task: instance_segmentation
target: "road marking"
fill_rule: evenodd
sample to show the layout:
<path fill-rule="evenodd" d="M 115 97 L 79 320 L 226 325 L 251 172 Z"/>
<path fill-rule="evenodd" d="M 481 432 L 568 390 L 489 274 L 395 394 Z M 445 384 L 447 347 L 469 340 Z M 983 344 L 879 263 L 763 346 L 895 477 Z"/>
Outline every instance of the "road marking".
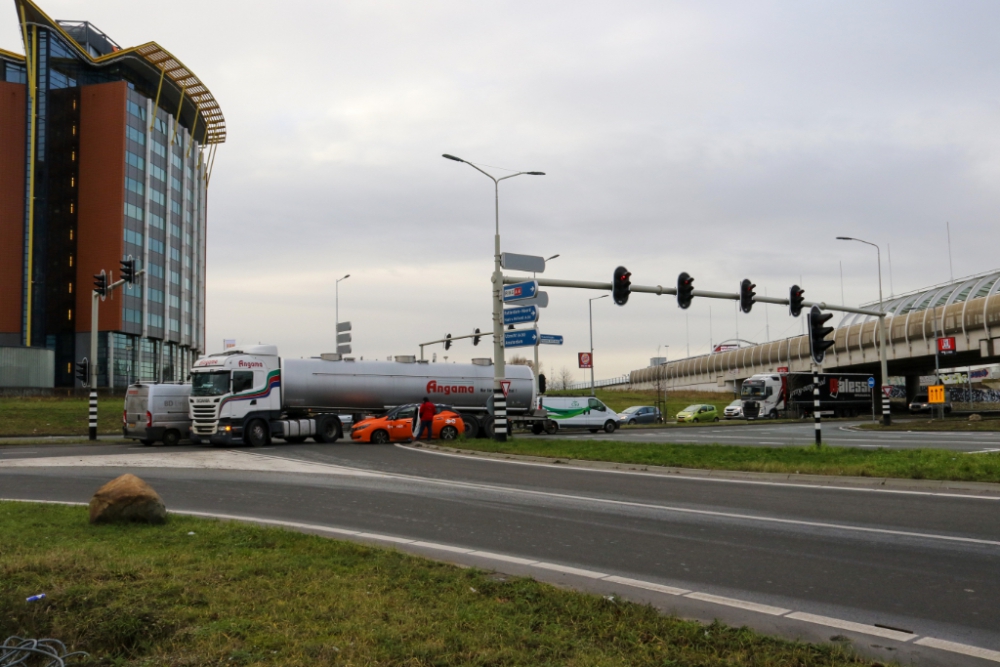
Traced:
<path fill-rule="evenodd" d="M 604 578 L 605 581 L 622 584 L 628 586 L 645 589 L 676 596 L 681 596 L 691 592 L 688 590 L 639 580 L 616 576 L 609 576 Z"/>
<path fill-rule="evenodd" d="M 817 624 L 849 631 L 871 635 L 903 642 L 913 639 L 917 635 L 879 627 L 823 616 L 800 612 L 788 613 L 787 618 Z"/>
<path fill-rule="evenodd" d="M 984 659 L 996 662 L 1000 662 L 1000 651 L 991 650 L 960 643 L 952 642 L 931 637 L 922 637 L 913 643 L 920 645 L 970 656 Z"/>
<path fill-rule="evenodd" d="M 604 579 L 611 575 L 589 570 L 556 564 L 541 562 L 535 562 L 534 567 L 594 579 Z"/>
<path fill-rule="evenodd" d="M 4 450 L 0 451 L 0 454 L 23 454 L 36 453 L 41 450 L 26 450 L 28 451 L 20 450 L 13 449 L 11 450 Z"/>
<path fill-rule="evenodd" d="M 1000 449 L 993 448 L 977 451 L 965 452 L 968 454 L 986 454 L 1000 452 Z"/>
<path fill-rule="evenodd" d="M 689 598 L 721 605 L 728 606 L 775 616 L 783 616 L 792 610 L 726 597 L 697 592 L 692 592 L 683 596 Z"/>

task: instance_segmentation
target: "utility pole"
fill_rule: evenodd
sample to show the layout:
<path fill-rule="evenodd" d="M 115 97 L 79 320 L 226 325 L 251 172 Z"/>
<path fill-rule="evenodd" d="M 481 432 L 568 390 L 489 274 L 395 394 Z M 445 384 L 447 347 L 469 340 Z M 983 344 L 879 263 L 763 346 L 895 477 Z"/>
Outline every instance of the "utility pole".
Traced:
<path fill-rule="evenodd" d="M 588 303 L 589 315 L 590 345 L 590 365 L 591 387 L 591 396 L 595 396 L 594 361 L 593 350 L 594 352 L 593 339 L 592 314 L 592 301 L 604 298 L 610 295 L 602 295 L 602 296 L 591 298 Z"/>

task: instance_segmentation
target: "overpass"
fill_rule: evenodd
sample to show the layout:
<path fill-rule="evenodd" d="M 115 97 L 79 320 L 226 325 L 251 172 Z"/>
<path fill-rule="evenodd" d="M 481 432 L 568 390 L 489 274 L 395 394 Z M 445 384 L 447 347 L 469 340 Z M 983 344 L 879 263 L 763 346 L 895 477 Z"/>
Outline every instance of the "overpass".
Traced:
<path fill-rule="evenodd" d="M 935 366 L 936 339 L 940 336 L 955 336 L 957 353 L 941 359 L 942 368 L 997 362 L 1000 355 L 1000 269 L 890 298 L 885 304 L 888 339 L 887 351 L 889 376 L 906 376 L 907 399 L 916 393 L 920 376 L 932 374 Z M 789 338 L 723 352 L 687 358 L 633 371 L 629 375 L 630 388 L 653 389 L 657 387 L 717 390 L 722 387 L 736 388 L 745 379 L 756 373 L 775 372 L 782 366 L 793 372 L 806 372 L 812 369 L 807 335 Z M 825 352 L 824 371 L 873 373 L 881 384 L 878 341 L 878 316 L 849 313 L 842 318 L 833 334 L 835 344 Z M 862 307 L 878 310 L 877 302 Z"/>

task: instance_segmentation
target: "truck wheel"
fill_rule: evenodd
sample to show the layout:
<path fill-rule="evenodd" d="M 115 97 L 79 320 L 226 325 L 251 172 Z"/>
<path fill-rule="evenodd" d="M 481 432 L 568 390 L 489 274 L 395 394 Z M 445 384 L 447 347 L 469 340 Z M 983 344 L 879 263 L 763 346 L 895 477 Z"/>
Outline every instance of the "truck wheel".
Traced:
<path fill-rule="evenodd" d="M 377 430 L 371 434 L 370 440 L 372 444 L 377 444 L 381 445 L 389 443 L 389 436 L 386 430 Z"/>
<path fill-rule="evenodd" d="M 769 418 L 774 419 L 778 419 L 778 414 L 776 410 L 772 409 L 769 414 Z"/>
<path fill-rule="evenodd" d="M 478 420 L 475 416 L 467 414 L 460 414 L 464 424 L 464 433 L 467 437 L 472 438 L 478 437 L 479 433 L 479 424 Z"/>
<path fill-rule="evenodd" d="M 534 435 L 540 435 L 544 430 L 543 423 L 536 422 L 532 424 L 531 430 Z"/>
<path fill-rule="evenodd" d="M 457 439 L 458 435 L 457 429 L 453 426 L 448 425 L 442 428 L 439 434 L 439 438 L 442 440 L 453 440 Z"/>
<path fill-rule="evenodd" d="M 547 420 L 544 425 L 544 430 L 547 435 L 554 435 L 558 432 L 559 428 L 558 424 L 553 420 Z"/>
<path fill-rule="evenodd" d="M 180 434 L 177 430 L 171 429 L 165 432 L 163 436 L 163 444 L 166 446 L 175 446 L 179 443 L 180 439 Z"/>
<path fill-rule="evenodd" d="M 244 439 L 247 445 L 257 448 L 267 446 L 270 442 L 270 434 L 266 423 L 262 420 L 258 419 L 253 419 L 244 431 Z"/>
<path fill-rule="evenodd" d="M 339 436 L 339 420 L 334 417 L 322 417 L 318 420 L 317 427 L 317 432 L 313 439 L 318 443 L 335 443 Z"/>
<path fill-rule="evenodd" d="M 609 434 L 614 433 L 618 425 L 613 421 L 609 420 L 604 424 L 604 431 Z"/>
<path fill-rule="evenodd" d="M 482 419 L 481 426 L 481 433 L 483 438 L 492 439 L 494 438 L 494 433 L 495 427 L 494 420 L 491 416 L 487 416 Z"/>

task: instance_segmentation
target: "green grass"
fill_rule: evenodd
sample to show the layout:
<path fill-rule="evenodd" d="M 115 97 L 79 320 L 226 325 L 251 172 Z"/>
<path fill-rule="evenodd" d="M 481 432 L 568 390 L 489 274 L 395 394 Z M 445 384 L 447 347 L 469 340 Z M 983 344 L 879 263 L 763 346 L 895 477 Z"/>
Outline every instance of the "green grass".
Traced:
<path fill-rule="evenodd" d="M 0 397 L 0 437 L 43 435 L 86 435 L 88 430 L 89 408 L 89 399 L 84 397 Z M 98 433 L 102 435 L 121 434 L 124 396 L 100 396 L 98 406 Z"/>
<path fill-rule="evenodd" d="M 859 427 L 866 430 L 903 431 L 954 431 L 963 432 L 967 431 L 978 432 L 1000 431 L 1000 418 L 992 417 L 985 417 L 982 421 L 970 422 L 967 417 L 949 417 L 942 420 L 938 419 L 907 419 L 902 421 L 894 419 L 890 426 L 884 426 L 879 423 L 864 424 Z"/>
<path fill-rule="evenodd" d="M 666 407 L 665 414 L 671 417 L 691 404 L 710 404 L 716 407 L 721 417 L 723 410 L 735 399 L 731 393 L 719 392 L 671 391 L 667 387 Z M 622 412 L 625 408 L 635 405 L 656 405 L 656 391 L 615 391 L 599 388 L 595 390 L 596 397 L 616 412 Z M 557 396 L 590 396 L 589 390 L 577 390 L 567 391 L 549 391 L 546 395 Z"/>
<path fill-rule="evenodd" d="M 694 445 L 631 443 L 608 441 L 573 441 L 525 436 L 499 443 L 485 439 L 462 440 L 460 446 L 469 450 L 571 459 L 614 462 L 639 465 L 737 471 L 946 480 L 988 482 L 1000 482 L 1000 453 L 984 454 L 970 454 L 928 449 L 866 449 L 839 447 L 748 447 L 721 445 Z"/>
<path fill-rule="evenodd" d="M 531 580 L 442 564 L 390 551 L 275 529 L 175 516 L 165 526 L 121 525 L 89 526 L 85 508 L 0 502 L 0 596 L 0 633 L 60 638 L 72 649 L 89 651 L 97 665 L 312 665 L 321 664 L 425 666 L 476 665 L 557 665 L 812 666 L 873 665 L 836 646 L 803 644 L 770 638 L 747 629 L 695 623 L 661 615 L 650 607 L 560 589 Z M 26 596 L 46 592 L 43 602 L 25 603 Z"/>

